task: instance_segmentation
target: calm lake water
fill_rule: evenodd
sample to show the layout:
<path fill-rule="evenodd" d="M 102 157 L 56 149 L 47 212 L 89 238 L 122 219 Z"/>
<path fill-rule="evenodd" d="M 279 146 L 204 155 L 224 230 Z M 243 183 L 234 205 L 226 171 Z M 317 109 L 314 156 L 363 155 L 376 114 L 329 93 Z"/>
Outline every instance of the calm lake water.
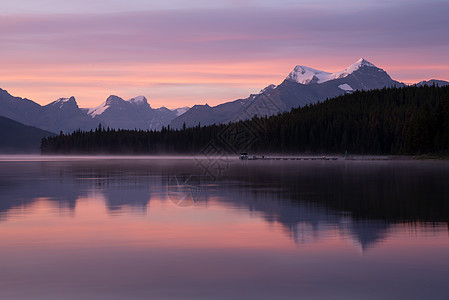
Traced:
<path fill-rule="evenodd" d="M 186 158 L 118 158 L 10 157 L 2 156 L 0 163 L 0 299 L 67 299 L 389 299 L 449 299 L 449 163 L 438 161 L 242 161 L 234 159 L 209 160 Z"/>

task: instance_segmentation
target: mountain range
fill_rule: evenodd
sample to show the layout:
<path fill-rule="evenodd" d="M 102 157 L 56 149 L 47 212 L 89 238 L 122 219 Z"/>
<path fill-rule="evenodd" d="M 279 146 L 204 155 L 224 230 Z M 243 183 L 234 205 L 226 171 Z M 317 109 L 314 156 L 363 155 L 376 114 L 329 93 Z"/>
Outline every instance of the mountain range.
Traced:
<path fill-rule="evenodd" d="M 127 100 L 121 98 L 113 95 L 109 96 L 105 102 L 94 108 L 80 108 L 77 103 L 75 97 L 65 98 L 61 98 L 44 106 L 42 106 L 30 100 L 12 96 L 6 91 L 0 88 L 0 115 L 5 117 L 27 125 L 37 127 L 49 131 L 58 133 L 61 131 L 68 133 L 72 132 L 78 129 L 85 130 L 95 129 L 100 124 L 105 127 L 125 129 L 145 129 L 158 130 L 167 125 L 175 118 L 190 108 L 186 107 L 171 110 L 164 107 L 153 109 L 144 96 L 140 96 Z"/>
<path fill-rule="evenodd" d="M 184 124 L 188 127 L 199 125 L 209 125 L 215 123 L 225 123 L 250 118 L 255 114 L 260 115 L 271 115 L 290 110 L 292 108 L 312 104 L 358 90 L 365 90 L 380 89 L 386 87 L 403 87 L 407 84 L 393 80 L 386 72 L 362 58 L 350 66 L 339 72 L 331 73 L 298 65 L 289 74 L 280 85 L 270 85 L 256 94 L 251 95 L 247 98 L 241 99 L 211 107 L 207 105 L 196 105 L 184 114 L 174 119 L 171 123 L 172 128 L 181 128 Z M 449 83 L 444 81 L 431 80 L 421 82 L 416 85 L 430 85 L 434 84 L 445 85 Z"/>
<path fill-rule="evenodd" d="M 49 104 L 42 106 L 30 100 L 12 96 L 7 91 L 0 89 L 0 115 L 18 122 L 52 132 L 58 133 L 62 131 L 68 133 L 78 129 L 89 130 L 96 128 L 100 124 L 104 127 L 127 129 L 157 130 L 169 125 L 173 128 L 189 127 L 219 123 L 224 123 L 251 118 L 255 115 L 271 115 L 290 110 L 292 108 L 312 104 L 347 93 L 351 93 L 356 90 L 368 90 L 394 86 L 401 87 L 407 84 L 393 80 L 386 72 L 363 58 L 341 71 L 332 73 L 298 65 L 288 75 L 280 85 L 269 85 L 257 94 L 253 94 L 248 97 L 225 103 L 212 107 L 208 105 L 196 105 L 191 108 L 185 107 L 171 110 L 164 107 L 153 109 L 145 96 L 139 96 L 126 100 L 114 95 L 109 96 L 106 101 L 93 108 L 80 108 L 74 97 L 61 98 Z M 431 80 L 417 83 L 416 85 L 428 85 L 437 84 L 441 86 L 449 83 L 441 80 Z"/>
<path fill-rule="evenodd" d="M 140 96 L 132 98 L 126 101 L 119 97 L 113 95 L 108 97 L 106 101 L 100 105 L 87 111 L 87 115 L 93 119 L 96 123 L 102 123 L 111 128 L 130 129 L 149 129 L 158 130 L 167 125 L 176 117 L 181 113 L 188 109 L 188 107 L 171 110 L 164 107 L 153 109 L 148 102 L 146 97 Z"/>

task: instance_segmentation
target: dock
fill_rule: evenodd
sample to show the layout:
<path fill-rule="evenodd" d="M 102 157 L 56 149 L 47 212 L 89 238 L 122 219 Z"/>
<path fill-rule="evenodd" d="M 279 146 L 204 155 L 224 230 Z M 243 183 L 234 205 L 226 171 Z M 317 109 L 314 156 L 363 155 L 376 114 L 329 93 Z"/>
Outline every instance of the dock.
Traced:
<path fill-rule="evenodd" d="M 239 159 L 242 160 L 269 160 L 273 161 L 274 160 L 279 161 L 283 160 L 286 161 L 290 160 L 290 161 L 294 160 L 299 161 L 303 160 L 304 161 L 309 161 L 307 160 L 315 161 L 320 160 L 324 161 L 335 160 L 333 161 L 338 160 L 338 157 L 326 157 L 328 156 L 312 157 L 305 156 L 303 157 L 284 157 L 264 156 L 250 156 L 243 154 L 242 154 Z"/>

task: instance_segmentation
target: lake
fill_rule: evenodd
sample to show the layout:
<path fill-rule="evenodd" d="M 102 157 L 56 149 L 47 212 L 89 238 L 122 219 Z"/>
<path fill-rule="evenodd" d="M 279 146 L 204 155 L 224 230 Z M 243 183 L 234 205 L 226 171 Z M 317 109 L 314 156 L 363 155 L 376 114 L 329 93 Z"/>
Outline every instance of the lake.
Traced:
<path fill-rule="evenodd" d="M 179 157 L 66 157 L 0 156 L 0 300 L 57 299 L 291 299 L 449 299 L 449 161 L 338 160 L 334 161 L 246 161 L 225 157 L 214 159 Z"/>

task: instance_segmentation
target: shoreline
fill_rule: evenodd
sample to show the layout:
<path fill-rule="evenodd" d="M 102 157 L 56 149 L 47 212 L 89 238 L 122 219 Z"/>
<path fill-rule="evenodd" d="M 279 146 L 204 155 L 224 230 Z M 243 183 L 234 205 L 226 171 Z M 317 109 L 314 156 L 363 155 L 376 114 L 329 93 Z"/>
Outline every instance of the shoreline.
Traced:
<path fill-rule="evenodd" d="M 0 154 L 0 161 L 53 161 L 76 160 L 117 160 L 121 159 L 128 160 L 179 160 L 185 159 L 206 160 L 239 160 L 239 155 L 205 156 L 207 155 L 122 155 L 100 154 L 56 154 L 52 155 L 34 154 Z M 346 157 L 343 155 L 304 154 L 292 155 L 287 155 L 249 155 L 248 159 L 242 159 L 251 161 L 255 160 L 262 161 L 308 161 L 312 160 L 347 161 L 405 161 L 428 160 L 440 160 L 442 161 L 449 160 L 449 156 L 439 155 L 422 155 L 418 156 L 394 155 L 350 155 Z"/>

